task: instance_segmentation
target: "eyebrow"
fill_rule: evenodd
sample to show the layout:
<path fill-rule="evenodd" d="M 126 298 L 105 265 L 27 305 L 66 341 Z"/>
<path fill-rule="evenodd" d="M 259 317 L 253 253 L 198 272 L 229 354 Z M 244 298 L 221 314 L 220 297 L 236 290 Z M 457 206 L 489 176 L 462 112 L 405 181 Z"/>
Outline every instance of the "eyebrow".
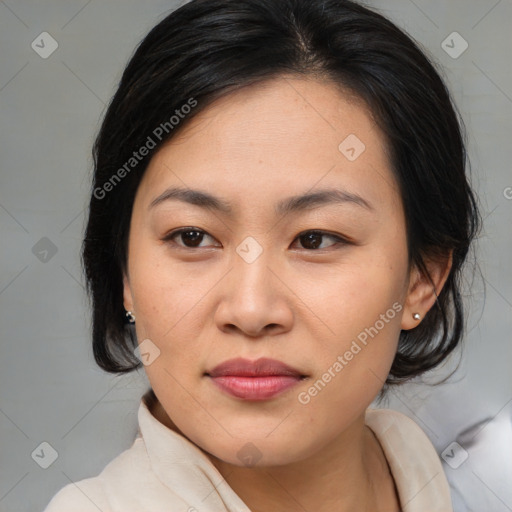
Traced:
<path fill-rule="evenodd" d="M 325 189 L 311 193 L 307 193 L 290 197 L 279 202 L 275 207 L 275 213 L 278 215 L 284 215 L 330 204 L 342 204 L 347 203 L 356 205 L 370 211 L 374 211 L 373 206 L 360 195 L 339 189 Z M 177 187 L 170 187 L 152 201 L 148 208 L 151 209 L 166 201 L 175 200 L 198 206 L 202 208 L 214 210 L 229 215 L 233 214 L 233 209 L 230 203 L 207 192 L 193 189 Z"/>

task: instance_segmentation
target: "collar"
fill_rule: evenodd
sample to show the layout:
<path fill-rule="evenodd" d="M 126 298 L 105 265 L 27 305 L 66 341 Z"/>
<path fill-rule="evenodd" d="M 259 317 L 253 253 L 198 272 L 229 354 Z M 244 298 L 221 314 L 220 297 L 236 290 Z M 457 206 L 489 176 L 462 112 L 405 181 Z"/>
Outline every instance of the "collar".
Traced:
<path fill-rule="evenodd" d="M 183 499 L 191 508 L 203 512 L 217 512 L 221 510 L 229 512 L 252 512 L 231 488 L 217 469 L 203 451 L 188 439 L 165 426 L 153 416 L 143 397 L 138 411 L 139 433 L 145 444 L 152 469 L 162 483 Z"/>
<path fill-rule="evenodd" d="M 430 440 L 424 432 L 412 419 L 397 411 L 386 409 L 367 409 L 365 423 L 374 432 L 382 447 L 396 485 L 402 512 L 453 512 L 449 487 L 438 455 Z"/>

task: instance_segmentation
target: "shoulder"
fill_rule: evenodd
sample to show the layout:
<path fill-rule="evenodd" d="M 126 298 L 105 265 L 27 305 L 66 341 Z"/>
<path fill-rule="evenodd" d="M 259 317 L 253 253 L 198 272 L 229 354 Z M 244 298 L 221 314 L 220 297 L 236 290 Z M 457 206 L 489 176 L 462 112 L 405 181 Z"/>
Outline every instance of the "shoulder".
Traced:
<path fill-rule="evenodd" d="M 96 477 L 68 484 L 56 494 L 45 509 L 44 512 L 98 512 L 99 509 L 103 512 L 110 512 L 108 501 L 103 491 L 101 484 Z"/>
<path fill-rule="evenodd" d="M 99 512 L 112 512 L 117 494 L 127 495 L 135 491 L 137 487 L 144 484 L 150 472 L 146 452 L 141 439 L 137 438 L 131 447 L 120 454 L 105 467 L 98 476 L 84 479 L 68 484 L 56 493 L 43 512 Z"/>

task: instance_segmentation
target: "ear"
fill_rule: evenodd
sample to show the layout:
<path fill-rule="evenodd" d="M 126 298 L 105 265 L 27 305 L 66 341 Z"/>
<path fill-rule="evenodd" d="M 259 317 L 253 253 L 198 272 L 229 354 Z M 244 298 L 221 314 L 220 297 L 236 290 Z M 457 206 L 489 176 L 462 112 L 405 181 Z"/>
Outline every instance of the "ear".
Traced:
<path fill-rule="evenodd" d="M 425 261 L 429 276 L 414 266 L 411 270 L 407 295 L 405 300 L 401 326 L 402 330 L 408 330 L 417 326 L 435 303 L 444 285 L 452 267 L 453 255 L 453 251 L 450 251 L 446 256 L 433 258 Z M 414 319 L 415 312 L 421 315 L 420 319 Z"/>
<path fill-rule="evenodd" d="M 125 272 L 124 274 L 123 272 L 123 299 L 124 307 L 126 311 L 133 311 L 133 299 L 131 289 L 129 282 L 129 279 Z"/>

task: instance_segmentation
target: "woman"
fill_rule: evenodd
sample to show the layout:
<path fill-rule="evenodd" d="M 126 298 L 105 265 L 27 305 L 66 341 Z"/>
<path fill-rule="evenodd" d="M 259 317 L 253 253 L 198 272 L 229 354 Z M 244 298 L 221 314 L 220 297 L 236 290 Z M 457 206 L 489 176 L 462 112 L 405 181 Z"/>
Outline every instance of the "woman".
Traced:
<path fill-rule="evenodd" d="M 127 372 L 143 365 L 152 385 L 139 407 L 139 434 L 132 447 L 113 460 L 99 476 L 68 485 L 55 496 L 46 511 L 229 511 L 276 512 L 298 510 L 445 512 L 452 510 L 448 485 L 437 454 L 427 437 L 413 421 L 398 412 L 367 408 L 390 387 L 439 366 L 459 344 L 464 331 L 459 281 L 463 264 L 479 224 L 478 209 L 465 172 L 465 149 L 459 120 L 445 85 L 429 61 L 410 38 L 382 16 L 352 2 L 337 0 L 193 0 L 169 15 L 146 36 L 128 64 L 94 145 L 95 173 L 82 255 L 93 305 L 93 344 L 96 361 L 107 372 Z"/>

